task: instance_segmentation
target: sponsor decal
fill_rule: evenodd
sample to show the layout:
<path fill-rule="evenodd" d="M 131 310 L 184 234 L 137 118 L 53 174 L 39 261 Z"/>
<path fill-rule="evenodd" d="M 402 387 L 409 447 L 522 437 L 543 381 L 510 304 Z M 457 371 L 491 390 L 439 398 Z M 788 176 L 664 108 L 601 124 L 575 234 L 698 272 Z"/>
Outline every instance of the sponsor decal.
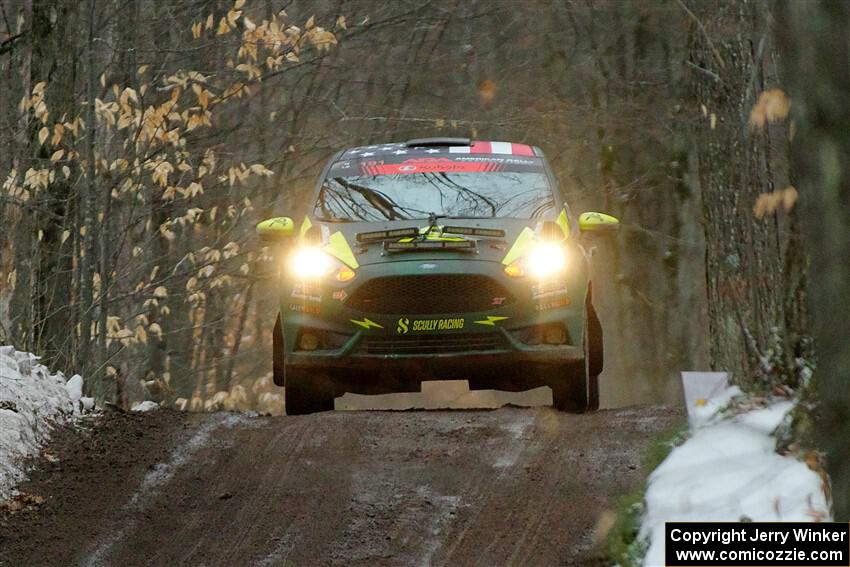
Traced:
<path fill-rule="evenodd" d="M 543 283 L 533 286 L 531 290 L 532 292 L 532 298 L 536 300 L 548 298 L 567 294 L 567 285 L 561 282 L 551 282 L 549 283 Z"/>
<path fill-rule="evenodd" d="M 332 298 L 335 300 L 344 301 L 348 296 L 348 295 L 344 289 L 340 290 L 337 290 L 332 293 Z"/>
<path fill-rule="evenodd" d="M 398 320 L 397 331 L 398 334 L 406 334 L 409 332 L 410 324 L 410 320 L 407 318 L 401 318 Z"/>
<path fill-rule="evenodd" d="M 397 174 L 430 173 L 465 172 L 483 172 L 500 171 L 504 170 L 504 164 L 493 160 L 469 161 L 464 161 L 454 158 L 412 158 L 399 163 L 385 163 L 381 161 L 369 161 L 361 164 L 362 174 L 371 176 Z"/>
<path fill-rule="evenodd" d="M 321 302 L 321 294 L 319 290 L 312 288 L 301 283 L 296 283 L 293 288 L 291 295 L 292 298 L 297 299 L 314 302 Z"/>
<path fill-rule="evenodd" d="M 459 162 L 473 163 L 484 162 L 492 162 L 511 165 L 533 166 L 539 164 L 535 160 L 529 159 L 520 159 L 506 158 L 491 156 L 480 156 L 478 157 L 457 157 L 453 159 Z"/>
<path fill-rule="evenodd" d="M 492 300 L 491 305 L 495 306 L 499 306 L 502 305 L 507 298 L 505 297 L 493 297 Z"/>
<path fill-rule="evenodd" d="M 465 324 L 465 318 L 413 319 L 403 317 L 398 320 L 396 330 L 398 334 L 407 334 L 411 332 L 419 332 L 442 331 L 463 329 Z"/>
<path fill-rule="evenodd" d="M 538 311 L 541 311 L 566 306 L 571 304 L 571 300 L 567 297 L 562 298 L 553 300 L 537 304 L 534 308 Z"/>
<path fill-rule="evenodd" d="M 496 326 L 497 322 L 508 319 L 510 317 L 502 316 L 488 316 L 485 320 L 481 320 L 473 321 L 477 324 L 488 326 Z"/>
<path fill-rule="evenodd" d="M 364 320 L 349 320 L 354 324 L 366 329 L 376 328 L 377 329 L 383 329 L 383 326 L 367 318 L 362 319 Z"/>
<path fill-rule="evenodd" d="M 425 270 L 431 270 L 437 268 L 437 264 L 431 263 L 424 263 L 419 265 L 419 268 Z"/>
<path fill-rule="evenodd" d="M 320 314 L 320 309 L 318 306 L 301 304 L 293 304 L 289 304 L 289 310 L 295 312 L 305 313 L 310 314 Z"/>

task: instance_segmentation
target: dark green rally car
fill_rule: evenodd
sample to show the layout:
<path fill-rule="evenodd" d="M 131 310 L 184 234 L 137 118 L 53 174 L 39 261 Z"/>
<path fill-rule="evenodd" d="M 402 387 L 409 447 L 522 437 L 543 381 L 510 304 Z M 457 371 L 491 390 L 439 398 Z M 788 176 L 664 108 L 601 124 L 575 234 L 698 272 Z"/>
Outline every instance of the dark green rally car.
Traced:
<path fill-rule="evenodd" d="M 308 215 L 297 222 L 287 217 L 272 218 L 257 225 L 262 240 L 278 245 L 280 259 L 280 313 L 274 330 L 273 361 L 275 384 L 285 387 L 286 412 L 293 415 L 334 409 L 334 398 L 348 392 L 371 394 L 420 391 L 422 380 L 467 379 L 471 389 L 525 390 L 545 385 L 551 387 L 556 409 L 586 411 L 598 408 L 598 376 L 602 369 L 602 331 L 592 303 L 585 249 L 588 236 L 617 228 L 618 219 L 596 212 L 575 217 L 563 200 L 555 178 L 539 148 L 522 144 L 449 138 L 435 138 L 354 148 L 337 154 L 321 173 Z"/>

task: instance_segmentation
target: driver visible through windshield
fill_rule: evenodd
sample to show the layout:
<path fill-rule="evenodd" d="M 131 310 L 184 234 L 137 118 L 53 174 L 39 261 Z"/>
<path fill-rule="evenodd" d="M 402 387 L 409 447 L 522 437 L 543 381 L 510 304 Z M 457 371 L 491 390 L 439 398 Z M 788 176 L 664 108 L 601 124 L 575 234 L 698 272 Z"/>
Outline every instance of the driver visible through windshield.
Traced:
<path fill-rule="evenodd" d="M 493 156 L 425 158 L 400 160 L 396 162 L 355 160 L 337 162 L 331 168 L 321 188 L 314 211 L 318 220 L 329 222 L 348 222 L 421 219 L 434 215 L 451 218 L 517 218 L 526 219 L 542 217 L 555 206 L 551 187 L 541 161 L 536 158 L 522 159 Z"/>

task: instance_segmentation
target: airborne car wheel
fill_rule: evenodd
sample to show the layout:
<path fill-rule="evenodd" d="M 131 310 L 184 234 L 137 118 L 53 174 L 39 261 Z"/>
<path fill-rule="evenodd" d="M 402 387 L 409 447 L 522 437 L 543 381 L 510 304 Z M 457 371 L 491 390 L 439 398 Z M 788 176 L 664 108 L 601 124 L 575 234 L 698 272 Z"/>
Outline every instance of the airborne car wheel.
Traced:
<path fill-rule="evenodd" d="M 285 399 L 285 411 L 287 415 L 300 415 L 334 410 L 334 390 L 333 385 L 327 377 L 321 374 L 314 374 L 286 365 L 286 371 L 284 395 Z"/>
<path fill-rule="evenodd" d="M 276 386 L 284 386 L 285 366 L 285 360 L 284 341 L 282 331 L 281 319 L 280 314 L 278 314 L 273 331 L 273 381 Z"/>
<path fill-rule="evenodd" d="M 595 411 L 599 408 L 599 391 L 598 376 L 603 367 L 603 336 L 600 322 L 588 295 L 586 306 L 584 352 L 584 360 L 566 366 L 562 369 L 561 374 L 551 385 L 553 400 L 553 407 L 558 410 L 579 413 Z"/>
<path fill-rule="evenodd" d="M 582 413 L 588 410 L 588 384 L 585 361 L 581 361 L 559 368 L 559 376 L 551 383 L 553 407 L 558 410 L 573 413 Z"/>

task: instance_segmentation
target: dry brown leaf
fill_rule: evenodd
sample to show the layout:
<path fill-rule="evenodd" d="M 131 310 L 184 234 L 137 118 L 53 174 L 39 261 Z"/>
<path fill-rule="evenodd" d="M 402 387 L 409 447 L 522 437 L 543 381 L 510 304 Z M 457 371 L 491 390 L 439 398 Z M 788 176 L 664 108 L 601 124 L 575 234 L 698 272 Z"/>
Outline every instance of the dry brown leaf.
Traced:
<path fill-rule="evenodd" d="M 750 122 L 753 127 L 759 128 L 763 128 L 766 124 L 778 122 L 784 119 L 788 116 L 791 105 L 791 100 L 782 90 L 778 89 L 770 89 L 761 93 L 757 102 L 751 110 L 750 118 Z"/>
<path fill-rule="evenodd" d="M 495 98 L 496 90 L 496 86 L 494 82 L 488 79 L 481 82 L 479 86 L 479 92 L 480 98 L 482 103 L 486 104 L 491 102 Z"/>
<path fill-rule="evenodd" d="M 26 494 L 18 494 L 4 502 L 0 502 L 0 511 L 17 512 L 32 507 L 37 506 L 43 503 L 45 499 L 44 497 L 38 495 Z"/>
<path fill-rule="evenodd" d="M 798 195 L 797 189 L 791 185 L 786 188 L 759 195 L 754 206 L 753 211 L 757 218 L 762 218 L 766 216 L 774 214 L 781 208 L 786 212 L 791 211 L 795 205 Z"/>

